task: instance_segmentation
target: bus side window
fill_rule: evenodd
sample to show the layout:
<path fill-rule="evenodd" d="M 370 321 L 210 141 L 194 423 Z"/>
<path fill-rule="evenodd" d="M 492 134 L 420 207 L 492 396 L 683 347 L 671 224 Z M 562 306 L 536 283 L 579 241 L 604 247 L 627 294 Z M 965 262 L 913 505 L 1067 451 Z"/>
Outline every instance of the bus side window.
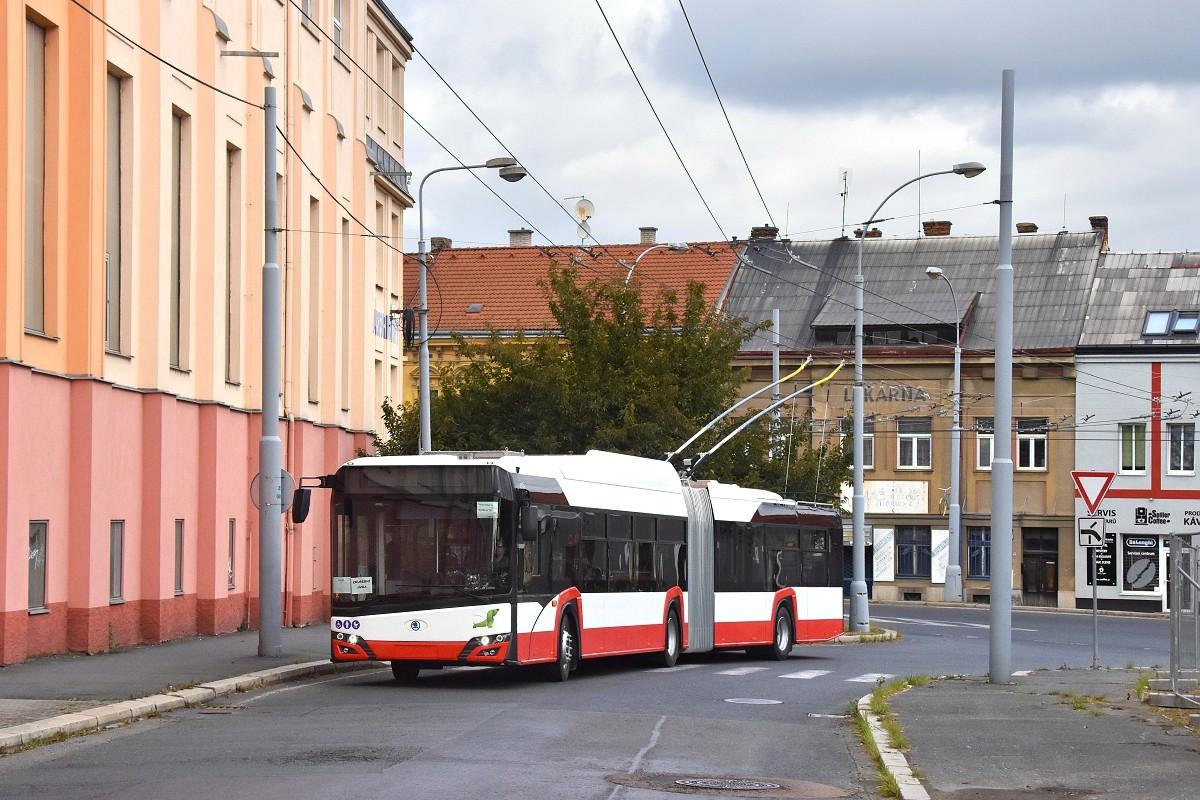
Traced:
<path fill-rule="evenodd" d="M 656 591 L 654 555 L 655 546 L 652 541 L 635 541 L 634 546 L 634 588 L 639 591 Z"/>
<path fill-rule="evenodd" d="M 579 585 L 577 567 L 581 528 L 581 522 L 578 513 L 559 511 L 550 546 L 551 556 L 550 572 L 551 576 L 550 591 L 557 593 L 569 587 Z"/>
<path fill-rule="evenodd" d="M 578 549 L 578 566 L 577 570 L 578 584 L 581 591 L 592 592 L 607 592 L 606 542 L 598 539 L 583 539 Z"/>
<path fill-rule="evenodd" d="M 801 531 L 800 539 L 801 547 L 801 586 L 829 586 L 828 563 L 827 532 L 819 530 L 806 529 Z"/>

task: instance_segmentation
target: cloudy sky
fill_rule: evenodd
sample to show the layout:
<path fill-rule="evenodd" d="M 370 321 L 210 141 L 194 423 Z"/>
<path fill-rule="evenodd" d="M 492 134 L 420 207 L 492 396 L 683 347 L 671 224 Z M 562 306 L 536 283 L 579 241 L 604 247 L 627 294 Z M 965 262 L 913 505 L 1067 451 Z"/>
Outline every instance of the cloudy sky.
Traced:
<path fill-rule="evenodd" d="M 585 194 L 595 204 L 592 232 L 604 244 L 637 241 L 639 225 L 657 225 L 660 240 L 716 240 L 725 235 L 742 237 L 770 216 L 795 239 L 835 238 L 842 220 L 841 170 L 849 170 L 848 225 L 866 216 L 895 186 L 916 175 L 972 159 L 991 167 L 975 180 L 942 175 L 900 192 L 883 211 L 885 236 L 914 236 L 922 219 L 950 219 L 955 233 L 996 235 L 999 186 L 1001 70 L 1016 70 L 1014 221 L 1035 221 L 1047 233 L 1066 227 L 1087 231 L 1089 214 L 1109 215 L 1113 250 L 1200 250 L 1200 3 L 1187 0 L 1135 3 L 1124 0 L 859 2 L 683 0 L 766 204 L 759 200 L 716 102 L 677 0 L 600 0 L 615 30 L 717 220 L 708 214 L 678 163 L 592 0 L 387 0 L 429 61 L 556 198 Z M 426 235 L 447 235 L 457 242 L 500 244 L 523 221 L 473 179 L 461 173 L 436 176 L 427 187 Z M 406 108 L 463 161 L 481 161 L 504 152 L 417 55 L 406 70 Z M 509 185 L 486 173 L 482 177 L 555 244 L 579 243 L 573 221 L 531 180 Z M 411 121 L 407 123 L 405 164 L 418 182 L 426 171 L 455 162 Z M 416 250 L 417 213 L 406 215 L 407 248 Z"/>

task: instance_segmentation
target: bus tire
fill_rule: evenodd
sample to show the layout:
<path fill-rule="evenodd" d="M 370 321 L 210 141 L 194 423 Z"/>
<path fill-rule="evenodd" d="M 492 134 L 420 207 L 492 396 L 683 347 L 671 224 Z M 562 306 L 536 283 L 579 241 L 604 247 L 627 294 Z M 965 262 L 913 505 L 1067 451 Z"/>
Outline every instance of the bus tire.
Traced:
<path fill-rule="evenodd" d="M 673 667 L 677 663 L 681 649 L 681 628 L 677 611 L 673 604 L 669 609 L 665 629 L 664 648 L 655 659 L 656 665 L 663 668 Z"/>
<path fill-rule="evenodd" d="M 410 685 L 415 684 L 418 678 L 420 670 L 417 666 L 401 661 L 393 661 L 390 663 L 393 676 L 396 682 L 403 685 Z"/>
<path fill-rule="evenodd" d="M 794 627 L 791 613 L 786 606 L 781 604 L 777 609 L 772 630 L 772 645 L 764 649 L 764 654 L 774 660 L 783 660 L 788 657 L 795 643 Z"/>
<path fill-rule="evenodd" d="M 571 672 L 575 670 L 578 662 L 579 639 L 573 615 L 564 614 L 560 623 L 556 640 L 556 661 L 549 675 L 550 679 L 555 682 L 566 682 L 570 677 Z"/>

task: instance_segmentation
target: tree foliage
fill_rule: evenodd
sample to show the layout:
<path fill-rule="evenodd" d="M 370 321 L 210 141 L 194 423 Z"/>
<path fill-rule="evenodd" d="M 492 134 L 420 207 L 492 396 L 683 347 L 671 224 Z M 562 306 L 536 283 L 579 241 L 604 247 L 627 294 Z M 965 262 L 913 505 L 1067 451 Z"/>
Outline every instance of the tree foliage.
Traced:
<path fill-rule="evenodd" d="M 495 332 L 484 342 L 455 337 L 463 362 L 442 374 L 439 395 L 431 400 L 432 443 L 435 450 L 486 450 L 506 448 L 534 453 L 578 453 L 600 449 L 660 459 L 735 401 L 745 374 L 729 367 L 742 342 L 762 329 L 720 316 L 705 305 L 702 285 L 691 283 L 682 298 L 666 290 L 647 305 L 636 281 L 627 286 L 619 279 L 582 281 L 576 270 L 552 268 L 542 285 L 560 333 L 531 337 L 502 337 Z M 775 458 L 767 458 L 772 442 L 766 416 L 704 462 L 695 476 L 769 489 L 801 499 L 835 503 L 849 472 L 849 448 L 830 440 L 813 441 L 806 424 L 797 425 L 790 459 L 785 437 L 774 440 Z M 397 408 L 385 400 L 382 415 L 387 438 L 373 437 L 379 454 L 416 453 L 418 437 L 418 408 L 414 401 Z M 711 447 L 743 419 L 728 419 L 674 461 Z"/>

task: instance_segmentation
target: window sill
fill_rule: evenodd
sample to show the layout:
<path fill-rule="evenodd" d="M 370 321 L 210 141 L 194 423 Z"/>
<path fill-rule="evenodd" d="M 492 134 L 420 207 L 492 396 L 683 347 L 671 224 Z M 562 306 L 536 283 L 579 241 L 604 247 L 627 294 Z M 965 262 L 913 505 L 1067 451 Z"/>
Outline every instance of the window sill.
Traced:
<path fill-rule="evenodd" d="M 345 56 L 343 50 L 335 46 L 334 61 L 346 70 L 347 74 L 352 74 L 352 69 Z"/>
<path fill-rule="evenodd" d="M 59 341 L 59 337 L 47 334 L 45 332 L 28 329 L 27 328 L 23 331 L 27 335 L 55 342 Z"/>
<path fill-rule="evenodd" d="M 182 375 L 190 375 L 191 371 L 190 369 L 182 367 L 175 365 L 170 365 L 170 370 L 174 373 L 178 373 Z"/>
<path fill-rule="evenodd" d="M 126 601 L 122 598 L 110 598 L 110 606 L 123 605 Z"/>
<path fill-rule="evenodd" d="M 240 381 L 232 381 L 227 379 L 225 382 L 227 387 L 234 388 L 241 388 L 242 385 Z"/>
<path fill-rule="evenodd" d="M 319 43 L 321 40 L 320 34 L 316 31 L 316 23 L 309 20 L 311 19 L 301 15 L 300 19 L 302 28 L 308 33 Z"/>
<path fill-rule="evenodd" d="M 45 615 L 50 613 L 49 609 L 45 607 L 40 607 L 38 608 L 34 608 L 28 609 L 29 616 L 34 616 Z"/>
<path fill-rule="evenodd" d="M 1167 471 L 1165 476 L 1172 477 L 1194 477 L 1197 473 L 1193 470 L 1189 471 Z"/>
<path fill-rule="evenodd" d="M 988 473 L 989 475 L 992 471 L 992 468 L 990 466 L 986 467 L 979 467 L 978 465 L 975 469 L 976 472 Z"/>
<path fill-rule="evenodd" d="M 174 592 L 174 596 L 177 597 L 181 597 L 185 594 L 183 590 L 175 590 Z"/>
<path fill-rule="evenodd" d="M 932 472 L 932 466 L 897 466 L 896 471 L 917 472 Z"/>
<path fill-rule="evenodd" d="M 128 361 L 133 361 L 133 355 L 117 350 L 110 349 L 106 347 L 105 350 L 105 354 Z"/>
<path fill-rule="evenodd" d="M 1035 467 L 1018 467 L 1014 470 L 1017 472 L 1023 472 L 1044 473 L 1048 472 L 1048 468 L 1044 467 L 1039 468 Z"/>
<path fill-rule="evenodd" d="M 1144 470 L 1126 471 L 1124 470 L 1118 471 L 1117 475 L 1122 476 L 1146 476 L 1147 474 L 1146 470 L 1142 469 Z"/>

